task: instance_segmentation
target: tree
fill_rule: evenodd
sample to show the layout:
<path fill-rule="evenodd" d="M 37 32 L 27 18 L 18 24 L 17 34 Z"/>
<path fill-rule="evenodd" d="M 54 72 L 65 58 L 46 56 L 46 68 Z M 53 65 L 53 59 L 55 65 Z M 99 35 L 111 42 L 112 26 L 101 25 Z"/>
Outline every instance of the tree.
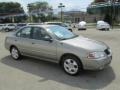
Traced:
<path fill-rule="evenodd" d="M 5 15 L 15 14 L 24 13 L 24 11 L 20 4 L 19 3 L 7 2 L 4 2 L 0 3 L 0 16 Z"/>
<path fill-rule="evenodd" d="M 120 10 L 119 12 L 120 6 L 119 4 L 120 0 L 93 0 L 95 1 L 91 3 L 91 6 L 94 4 L 95 4 L 93 7 L 88 7 L 87 12 L 90 14 L 98 14 L 104 16 L 104 19 L 103 20 L 109 23 L 109 24 L 113 26 L 113 24 L 118 23 L 120 22 L 119 20 Z M 99 4 L 99 2 L 107 2 L 105 3 Z M 119 3 L 114 3 L 117 2 Z"/>
<path fill-rule="evenodd" d="M 9 23 L 13 22 L 12 21 L 11 17 L 12 19 L 14 16 L 14 21 L 17 22 L 21 22 L 25 20 L 26 19 L 26 15 L 24 15 L 24 11 L 22 7 L 20 6 L 22 5 L 16 2 L 1 2 L 0 5 L 0 16 L 4 17 L 2 19 L 1 17 L 1 22 L 4 23 L 8 22 Z M 22 15 L 21 16 L 21 14 L 22 14 Z"/>
<path fill-rule="evenodd" d="M 53 10 L 52 10 L 52 7 L 47 2 L 35 2 L 35 3 L 30 3 L 30 4 L 28 4 L 28 11 L 29 11 L 29 15 L 34 18 L 33 19 L 36 19 L 36 20 L 32 20 L 36 22 L 42 21 L 43 22 L 47 21 L 48 20 L 48 17 L 50 19 L 52 18 L 52 15 L 53 15 Z M 37 17 L 38 19 L 35 18 Z M 51 17 L 50 17 L 51 16 Z M 36 20 L 37 20 L 37 21 Z"/>
<path fill-rule="evenodd" d="M 105 2 L 105 0 L 94 0 L 94 3 Z"/>

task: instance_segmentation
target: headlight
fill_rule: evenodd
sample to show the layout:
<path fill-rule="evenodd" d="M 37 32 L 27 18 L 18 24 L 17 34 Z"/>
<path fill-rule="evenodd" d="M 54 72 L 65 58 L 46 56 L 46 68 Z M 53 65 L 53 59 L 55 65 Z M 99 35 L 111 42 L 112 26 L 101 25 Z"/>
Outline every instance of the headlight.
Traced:
<path fill-rule="evenodd" d="M 96 59 L 101 58 L 106 56 L 107 55 L 103 52 L 92 52 L 88 54 L 87 58 L 92 59 Z"/>

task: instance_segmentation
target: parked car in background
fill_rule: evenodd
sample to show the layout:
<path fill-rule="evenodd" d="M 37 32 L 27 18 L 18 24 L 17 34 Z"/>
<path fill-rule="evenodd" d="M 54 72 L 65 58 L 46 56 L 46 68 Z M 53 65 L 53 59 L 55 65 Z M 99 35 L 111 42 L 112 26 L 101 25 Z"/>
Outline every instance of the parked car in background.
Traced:
<path fill-rule="evenodd" d="M 16 25 L 16 29 L 19 29 L 27 25 L 26 23 L 19 23 Z"/>
<path fill-rule="evenodd" d="M 5 24 L 5 26 L 3 28 L 6 32 L 11 31 L 16 29 L 16 24 L 12 23 L 8 24 Z"/>
<path fill-rule="evenodd" d="M 21 56 L 27 56 L 37 58 L 41 60 L 51 61 L 52 62 L 59 63 L 65 72 L 71 75 L 75 75 L 79 73 L 82 69 L 95 70 L 100 70 L 107 66 L 111 63 L 112 57 L 112 53 L 109 47 L 105 44 L 103 42 L 97 41 L 83 37 L 84 36 L 79 36 L 70 31 L 63 27 L 56 25 L 30 25 L 32 26 L 27 26 L 21 29 L 6 37 L 5 42 L 5 47 L 10 51 L 12 58 L 16 60 L 20 60 Z"/>
<path fill-rule="evenodd" d="M 75 23 L 71 23 L 71 27 L 74 28 L 78 27 L 77 26 L 77 24 Z"/>
<path fill-rule="evenodd" d="M 58 25 L 64 27 L 72 32 L 72 28 L 69 24 L 60 22 L 45 22 L 45 24 L 50 25 Z"/>
<path fill-rule="evenodd" d="M 86 30 L 87 29 L 86 24 L 88 24 L 84 21 L 80 21 L 82 22 L 79 22 L 78 26 L 78 30 Z"/>
<path fill-rule="evenodd" d="M 43 25 L 43 23 L 27 23 L 27 26 L 34 25 Z"/>
<path fill-rule="evenodd" d="M 2 31 L 4 27 L 4 24 L 0 24 L 0 31 Z"/>
<path fill-rule="evenodd" d="M 105 30 L 109 31 L 110 30 L 110 26 L 107 22 L 103 21 L 98 21 L 97 23 L 97 27 L 95 27 L 99 30 Z"/>

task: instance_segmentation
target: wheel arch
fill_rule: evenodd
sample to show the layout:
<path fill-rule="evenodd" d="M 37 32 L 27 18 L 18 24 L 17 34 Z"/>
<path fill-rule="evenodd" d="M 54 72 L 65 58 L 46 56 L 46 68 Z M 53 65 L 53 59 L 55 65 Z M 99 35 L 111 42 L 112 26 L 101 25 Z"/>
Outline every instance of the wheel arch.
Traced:
<path fill-rule="evenodd" d="M 15 45 L 11 45 L 9 49 L 10 52 L 13 47 L 14 47 L 18 49 Z"/>
<path fill-rule="evenodd" d="M 83 69 L 83 65 L 81 60 L 77 55 L 71 53 L 67 53 L 63 54 L 60 58 L 59 63 L 61 66 L 63 58 L 66 56 L 73 56 L 77 58 L 80 62 L 82 66 L 82 70 Z"/>

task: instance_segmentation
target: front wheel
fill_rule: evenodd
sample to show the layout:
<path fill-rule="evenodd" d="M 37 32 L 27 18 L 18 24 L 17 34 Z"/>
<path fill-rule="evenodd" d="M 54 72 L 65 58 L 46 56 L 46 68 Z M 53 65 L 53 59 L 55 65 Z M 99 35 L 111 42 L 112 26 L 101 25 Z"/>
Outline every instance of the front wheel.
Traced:
<path fill-rule="evenodd" d="M 108 31 L 111 29 L 107 28 L 107 32 Z"/>
<path fill-rule="evenodd" d="M 76 75 L 81 71 L 82 67 L 82 65 L 79 59 L 74 56 L 65 56 L 62 61 L 62 67 L 67 74 L 72 75 Z"/>
<path fill-rule="evenodd" d="M 16 47 L 12 47 L 10 51 L 11 55 L 13 59 L 18 60 L 20 59 L 21 55 L 19 51 Z"/>

